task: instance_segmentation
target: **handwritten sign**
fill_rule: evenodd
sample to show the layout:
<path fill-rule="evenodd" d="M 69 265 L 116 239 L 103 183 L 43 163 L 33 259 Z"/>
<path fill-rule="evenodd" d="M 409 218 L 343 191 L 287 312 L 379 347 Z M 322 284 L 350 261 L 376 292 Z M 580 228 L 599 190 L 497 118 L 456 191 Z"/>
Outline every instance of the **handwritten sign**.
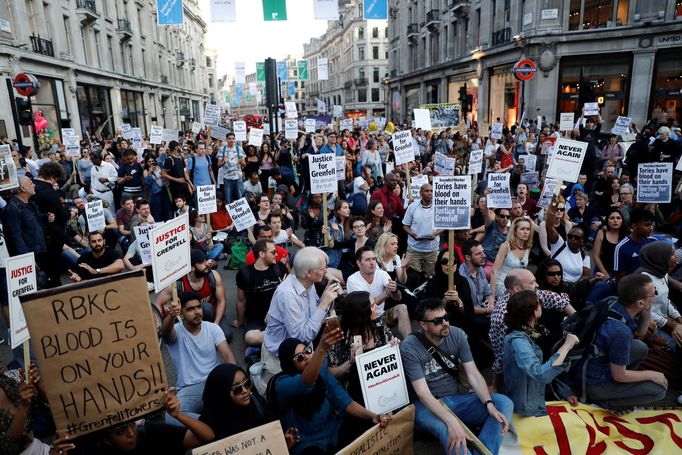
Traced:
<path fill-rule="evenodd" d="M 588 144 L 589 143 L 561 138 L 556 141 L 554 148 L 554 154 L 550 162 L 547 172 L 547 177 L 554 178 L 570 182 L 577 182 L 580 170 L 587 151 Z"/>
<path fill-rule="evenodd" d="M 19 298 L 24 295 L 35 293 L 37 291 L 36 274 L 36 266 L 34 252 L 21 255 L 10 257 L 6 259 L 6 282 L 8 293 L 10 316 L 10 320 L 11 348 L 13 349 L 19 346 L 24 342 L 30 339 L 29 331 Z"/>
<path fill-rule="evenodd" d="M 6 144 L 2 144 L 0 147 L 0 192 L 18 187 L 18 177 L 15 164 L 11 155 L 11 151 L 10 146 Z"/>
<path fill-rule="evenodd" d="M 487 203 L 489 208 L 511 208 L 512 205 L 510 189 L 510 173 L 490 173 L 488 176 L 488 187 L 491 191 L 487 196 Z"/>
<path fill-rule="evenodd" d="M 220 440 L 212 443 L 192 450 L 192 455 L 208 455 L 227 454 L 236 455 L 240 454 L 247 455 L 256 455 L 260 454 L 277 455 L 288 455 L 289 453 L 281 424 L 279 420 L 275 421 Z"/>
<path fill-rule="evenodd" d="M 353 442 L 344 448 L 338 451 L 336 455 L 374 455 L 378 454 L 395 455 L 414 455 L 413 434 L 415 410 L 414 405 L 409 405 L 393 416 L 389 425 L 382 429 L 378 424 L 368 430 L 360 436 Z"/>
<path fill-rule="evenodd" d="M 243 197 L 227 205 L 227 210 L 234 223 L 236 229 L 240 232 L 256 224 L 257 222 L 253 213 L 245 197 Z"/>
<path fill-rule="evenodd" d="M 393 142 L 395 161 L 396 165 L 404 164 L 415 160 L 415 152 L 411 132 L 409 129 L 404 131 L 396 132 L 393 136 Z"/>
<path fill-rule="evenodd" d="M 263 129 L 251 128 L 249 135 L 249 144 L 254 146 L 258 148 L 262 145 L 263 141 L 263 137 L 264 131 Z"/>
<path fill-rule="evenodd" d="M 189 213 L 168 221 L 149 232 L 151 243 L 152 262 L 155 288 L 160 291 L 190 272 L 191 268 L 190 260 Z"/>
<path fill-rule="evenodd" d="M 478 174 L 482 171 L 483 159 L 483 152 L 482 148 L 477 150 L 473 150 L 471 151 L 469 159 L 468 174 Z"/>
<path fill-rule="evenodd" d="M 314 194 L 328 193 L 337 191 L 338 187 L 336 177 L 336 171 L 335 156 L 332 154 L 326 153 L 328 154 L 312 155 L 309 156 L 309 168 L 311 184 L 311 193 Z"/>
<path fill-rule="evenodd" d="M 205 107 L 203 123 L 208 126 L 219 126 L 220 112 L 220 107 L 215 104 L 207 104 Z"/>
<path fill-rule="evenodd" d="M 150 131 L 149 142 L 151 144 L 156 144 L 156 145 L 160 144 L 163 140 L 163 127 L 155 125 L 151 125 Z"/>
<path fill-rule="evenodd" d="M 537 206 L 541 208 L 548 208 L 551 202 L 553 196 L 556 194 L 561 182 L 560 180 L 549 178 L 545 178 L 544 185 L 540 197 L 538 201 Z"/>
<path fill-rule="evenodd" d="M 202 186 L 197 186 L 198 214 L 209 214 L 217 212 L 216 189 L 214 185 L 204 185 Z"/>
<path fill-rule="evenodd" d="M 143 265 L 148 265 L 152 263 L 151 246 L 149 239 L 149 232 L 155 228 L 161 225 L 161 223 L 157 223 L 151 224 L 140 225 L 133 227 L 137 244 L 137 250 Z"/>
<path fill-rule="evenodd" d="M 106 228 L 106 218 L 105 220 L 103 201 L 101 200 L 94 200 L 86 204 L 85 213 L 86 218 L 89 232 L 95 232 L 103 230 Z"/>
<path fill-rule="evenodd" d="M 21 297 L 22 305 L 33 341 L 34 352 L 43 377 L 49 405 L 58 432 L 73 438 L 132 420 L 161 409 L 167 383 L 143 271 L 136 271 L 82 282 Z"/>
<path fill-rule="evenodd" d="M 638 184 L 637 189 L 637 203 L 671 203 L 673 172 L 672 163 L 639 163 L 637 179 Z"/>
<path fill-rule="evenodd" d="M 471 189 L 471 175 L 463 176 L 437 176 L 433 178 L 434 229 L 468 229 L 470 225 Z"/>

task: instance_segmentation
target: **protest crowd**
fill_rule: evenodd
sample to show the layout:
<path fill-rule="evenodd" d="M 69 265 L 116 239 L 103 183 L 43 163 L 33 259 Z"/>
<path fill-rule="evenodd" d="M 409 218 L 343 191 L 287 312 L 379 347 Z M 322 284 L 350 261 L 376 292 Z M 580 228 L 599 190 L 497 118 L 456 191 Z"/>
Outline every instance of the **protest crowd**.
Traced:
<path fill-rule="evenodd" d="M 142 423 L 131 419 L 76 438 L 55 432 L 45 389 L 54 378 L 41 375 L 38 364 L 25 365 L 20 347 L 0 377 L 0 454 L 122 454 L 179 453 L 279 420 L 290 454 L 337 453 L 373 426 L 391 427 L 391 414 L 371 411 L 356 357 L 380 348 L 398 347 L 413 411 L 415 436 L 436 441 L 446 453 L 462 453 L 471 442 L 470 429 L 491 453 L 498 453 L 515 413 L 521 416 L 547 416 L 546 402 L 556 400 L 595 405 L 618 415 L 659 404 L 671 390 L 682 390 L 682 208 L 682 135 L 678 124 L 630 125 L 627 134 L 606 133 L 600 115 L 583 114 L 569 130 L 547 119 L 512 125 L 472 123 L 435 130 L 372 119 L 340 131 L 338 122 L 299 129 L 294 138 L 282 131 L 237 138 L 232 129 L 222 136 L 205 127 L 162 142 L 146 136 L 136 148 L 127 133 L 82 139 L 78 156 L 69 155 L 60 141 L 44 151 L 9 143 L 19 186 L 2 194 L 2 257 L 34 253 L 38 287 L 55 291 L 61 286 L 142 270 L 158 322 L 158 337 L 170 354 L 178 382 L 163 392 L 163 409 Z M 189 272 L 165 288 L 155 289 L 155 270 L 149 259 L 149 231 L 184 216 L 191 250 Z M 558 179 L 550 170 L 566 139 L 580 143 L 565 156 L 578 158 L 575 181 Z M 450 205 L 461 207 L 457 228 L 434 227 L 434 218 Z M 443 176 L 466 179 L 461 203 L 439 183 Z M 11 325 L 5 276 L 0 300 L 6 325 Z M 407 163 L 396 158 L 405 148 L 414 155 Z M 318 191 L 333 176 L 333 191 Z M 230 287 L 236 288 L 236 301 L 226 298 Z"/>

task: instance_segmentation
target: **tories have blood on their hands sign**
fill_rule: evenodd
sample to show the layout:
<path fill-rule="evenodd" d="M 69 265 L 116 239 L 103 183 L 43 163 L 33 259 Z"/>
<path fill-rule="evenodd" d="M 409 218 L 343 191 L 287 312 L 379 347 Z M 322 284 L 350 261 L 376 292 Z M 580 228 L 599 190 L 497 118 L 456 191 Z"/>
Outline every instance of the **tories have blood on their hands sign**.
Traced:
<path fill-rule="evenodd" d="M 190 256 L 189 215 L 186 213 L 180 217 L 173 219 L 150 231 L 152 261 L 155 289 L 161 290 L 191 271 Z"/>

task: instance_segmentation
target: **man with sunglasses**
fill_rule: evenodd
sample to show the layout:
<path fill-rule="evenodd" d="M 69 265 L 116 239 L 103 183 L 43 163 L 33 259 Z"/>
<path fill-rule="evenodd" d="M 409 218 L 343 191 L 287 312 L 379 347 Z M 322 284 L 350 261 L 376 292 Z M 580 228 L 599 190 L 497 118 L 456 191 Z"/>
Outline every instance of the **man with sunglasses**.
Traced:
<path fill-rule="evenodd" d="M 474 362 L 466 336 L 462 330 L 449 324 L 447 314 L 440 299 L 424 299 L 417 305 L 416 314 L 421 330 L 406 338 L 400 346 L 402 361 L 409 384 L 410 395 L 415 402 L 415 428 L 432 434 L 437 437 L 445 452 L 459 454 L 461 450 L 466 450 L 467 439 L 462 425 L 455 415 L 469 428 L 483 426 L 478 438 L 493 453 L 498 453 L 503 437 L 507 430 L 512 415 L 513 405 L 510 399 L 503 395 L 489 392 L 487 384 Z M 459 389 L 458 368 L 462 368 L 474 393 L 461 394 Z"/>
<path fill-rule="evenodd" d="M 485 235 L 482 244 L 487 260 L 485 271 L 487 277 L 489 277 L 500 247 L 506 240 L 509 230 L 511 215 L 510 209 L 506 208 L 488 209 L 486 201 L 485 205 L 482 209 L 485 226 Z"/>

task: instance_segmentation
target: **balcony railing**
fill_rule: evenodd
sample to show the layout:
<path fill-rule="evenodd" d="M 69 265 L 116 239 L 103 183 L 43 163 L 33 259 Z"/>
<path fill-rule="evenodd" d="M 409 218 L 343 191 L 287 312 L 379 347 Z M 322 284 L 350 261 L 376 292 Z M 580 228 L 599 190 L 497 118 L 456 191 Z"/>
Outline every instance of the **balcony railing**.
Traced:
<path fill-rule="evenodd" d="M 492 38 L 492 46 L 496 46 L 511 42 L 512 38 L 512 29 L 509 27 L 507 27 L 493 33 Z"/>
<path fill-rule="evenodd" d="M 125 19 L 118 19 L 117 22 L 117 30 L 123 34 L 124 34 L 124 36 L 128 38 L 132 36 L 132 31 L 131 26 L 129 20 Z"/>
<path fill-rule="evenodd" d="M 88 22 L 96 20 L 99 16 L 96 7 L 96 0 L 76 0 L 77 12 L 83 14 L 85 17 L 83 22 Z"/>
<path fill-rule="evenodd" d="M 358 86 L 364 86 L 368 85 L 368 78 L 355 78 L 354 81 L 355 85 Z"/>
<path fill-rule="evenodd" d="M 440 23 L 440 11 L 436 9 L 431 9 L 433 10 L 428 11 L 426 15 L 426 20 L 427 26 L 428 26 L 435 23 Z"/>
<path fill-rule="evenodd" d="M 419 27 L 417 23 L 412 23 L 408 25 L 407 30 L 407 35 L 410 36 L 408 35 L 418 34 L 419 32 Z"/>
<path fill-rule="evenodd" d="M 52 57 L 54 57 L 54 52 L 53 41 L 45 39 L 35 35 L 31 35 L 30 38 L 31 43 L 33 52 Z"/>

